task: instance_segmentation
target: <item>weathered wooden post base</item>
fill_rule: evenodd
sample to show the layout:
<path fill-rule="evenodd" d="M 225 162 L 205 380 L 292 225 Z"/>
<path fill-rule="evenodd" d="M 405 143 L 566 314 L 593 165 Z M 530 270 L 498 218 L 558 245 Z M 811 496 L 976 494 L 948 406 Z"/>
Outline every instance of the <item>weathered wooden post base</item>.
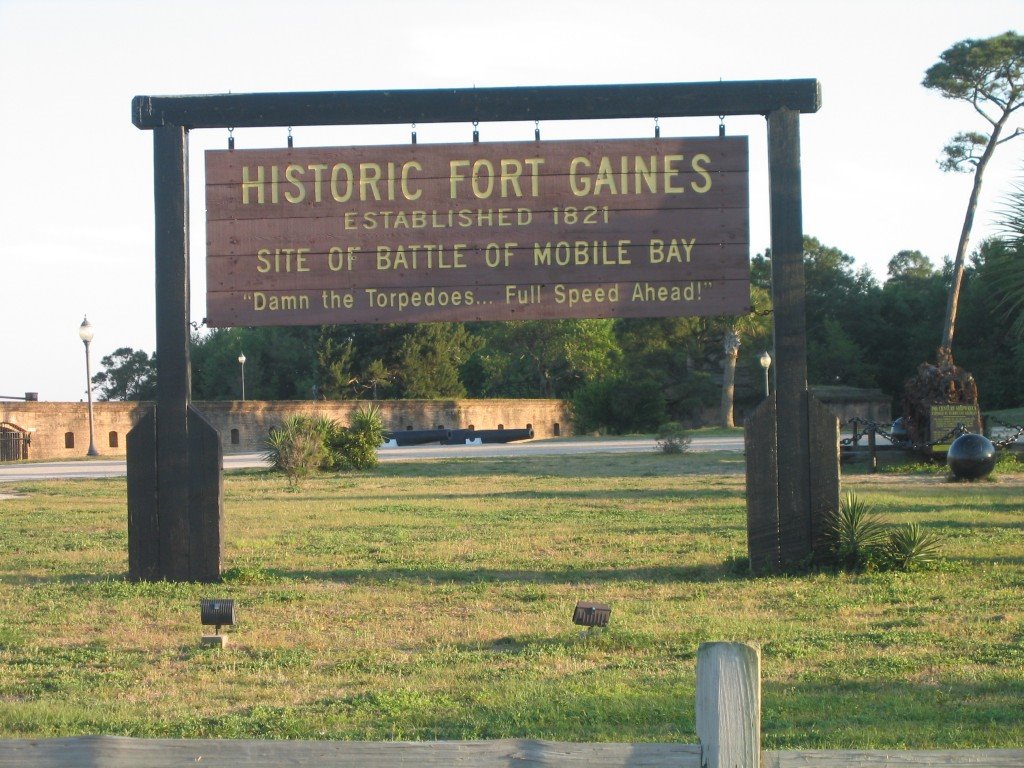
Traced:
<path fill-rule="evenodd" d="M 775 396 L 764 400 L 745 421 L 745 433 L 748 551 L 751 570 L 756 573 L 776 571 L 786 566 L 804 563 L 822 554 L 825 515 L 839 508 L 839 419 L 806 389 L 800 403 L 800 414 L 796 424 L 779 425 Z M 786 454 L 778 441 L 785 440 L 796 429 L 804 430 L 809 447 L 807 472 L 808 484 L 793 497 L 784 494 L 779 485 L 780 472 L 793 471 L 793 467 L 780 468 L 780 455 Z"/>
<path fill-rule="evenodd" d="M 761 761 L 761 716 L 760 648 L 756 645 L 731 642 L 712 642 L 699 645 L 697 658 L 696 729 L 701 748 L 701 764 L 703 768 L 759 768 Z"/>
<path fill-rule="evenodd" d="M 183 477 L 162 478 L 166 482 L 186 485 L 186 505 L 161 504 L 158 489 L 160 485 L 158 454 L 157 408 L 152 409 L 126 436 L 127 468 L 129 579 L 146 581 L 170 580 L 211 582 L 220 580 L 222 555 L 222 448 L 219 433 L 190 405 L 185 413 L 188 449 Z"/>

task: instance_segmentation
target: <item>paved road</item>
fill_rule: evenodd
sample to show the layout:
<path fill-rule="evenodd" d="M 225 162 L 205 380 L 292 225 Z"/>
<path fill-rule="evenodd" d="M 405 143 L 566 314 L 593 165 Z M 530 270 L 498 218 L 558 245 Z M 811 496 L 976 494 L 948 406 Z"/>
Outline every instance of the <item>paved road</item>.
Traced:
<path fill-rule="evenodd" d="M 444 446 L 435 444 L 422 446 L 379 449 L 378 454 L 382 462 L 426 459 L 578 454 L 585 453 L 630 453 L 654 451 L 656 442 L 651 439 L 623 439 L 590 440 L 543 440 L 504 444 L 489 444 L 474 446 Z M 47 479 L 71 479 L 117 477 L 126 475 L 125 459 L 102 459 L 18 464 L 0 464 L 0 483 Z M 701 452 L 712 451 L 742 451 L 743 437 L 695 437 L 689 450 Z M 266 466 L 259 453 L 225 454 L 224 470 Z"/>

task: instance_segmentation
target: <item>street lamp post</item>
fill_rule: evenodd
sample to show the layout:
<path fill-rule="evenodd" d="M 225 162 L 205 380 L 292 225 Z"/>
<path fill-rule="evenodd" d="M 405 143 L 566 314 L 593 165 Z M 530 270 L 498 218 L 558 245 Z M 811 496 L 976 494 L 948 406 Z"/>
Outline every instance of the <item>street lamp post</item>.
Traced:
<path fill-rule="evenodd" d="M 94 332 L 93 327 L 85 317 L 79 329 L 79 335 L 84 345 L 85 350 L 88 411 L 89 437 L 89 447 L 87 453 L 88 456 L 98 456 L 99 454 L 95 446 L 94 439 L 94 430 L 93 405 L 91 375 L 90 354 L 90 344 L 94 336 Z"/>
<path fill-rule="evenodd" d="M 238 357 L 238 361 L 241 367 L 241 398 L 244 403 L 245 400 L 245 382 L 244 367 L 246 360 L 244 353 L 240 353 Z"/>
<path fill-rule="evenodd" d="M 764 370 L 765 380 L 765 396 L 766 398 L 770 396 L 769 383 L 769 369 L 772 363 L 772 359 L 768 351 L 764 351 L 760 357 L 760 363 Z"/>

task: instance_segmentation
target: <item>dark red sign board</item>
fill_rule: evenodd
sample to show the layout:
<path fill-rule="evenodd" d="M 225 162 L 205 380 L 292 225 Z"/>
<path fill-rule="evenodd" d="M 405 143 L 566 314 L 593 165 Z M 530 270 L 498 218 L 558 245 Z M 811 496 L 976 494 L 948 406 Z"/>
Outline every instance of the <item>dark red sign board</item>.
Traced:
<path fill-rule="evenodd" d="M 240 326 L 743 314 L 749 306 L 748 154 L 746 137 L 620 140 L 211 151 L 206 152 L 207 232 L 207 325 Z"/>

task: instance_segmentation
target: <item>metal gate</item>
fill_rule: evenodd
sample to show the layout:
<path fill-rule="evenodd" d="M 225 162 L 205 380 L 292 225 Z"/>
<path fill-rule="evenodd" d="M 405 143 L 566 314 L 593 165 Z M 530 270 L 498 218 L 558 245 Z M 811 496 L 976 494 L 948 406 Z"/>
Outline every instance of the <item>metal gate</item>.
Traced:
<path fill-rule="evenodd" d="M 27 459 L 28 445 L 25 434 L 19 429 L 3 423 L 0 427 L 0 462 L 11 461 L 15 461 Z"/>

